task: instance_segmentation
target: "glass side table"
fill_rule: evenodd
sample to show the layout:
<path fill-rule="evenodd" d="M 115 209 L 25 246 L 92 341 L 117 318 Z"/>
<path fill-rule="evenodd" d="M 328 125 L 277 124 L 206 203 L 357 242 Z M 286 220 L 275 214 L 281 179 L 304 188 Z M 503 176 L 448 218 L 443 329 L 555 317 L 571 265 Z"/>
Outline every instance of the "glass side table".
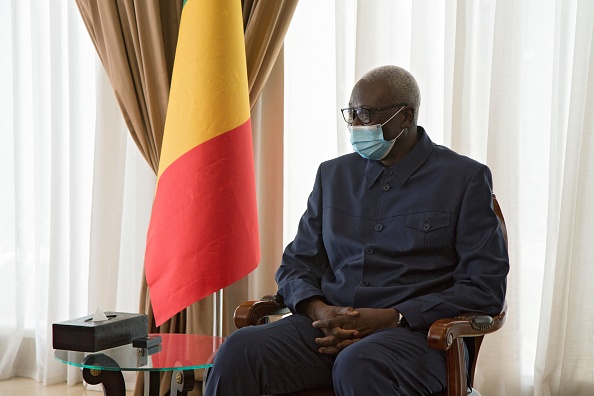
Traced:
<path fill-rule="evenodd" d="M 54 355 L 57 360 L 65 364 L 82 368 L 85 381 L 91 384 L 102 384 L 106 396 L 125 396 L 125 386 L 122 371 L 144 371 L 144 396 L 158 396 L 160 383 L 160 371 L 173 371 L 171 385 L 171 396 L 182 396 L 195 387 L 194 369 L 209 369 L 212 365 L 212 359 L 224 339 L 220 337 L 190 334 L 150 334 L 150 336 L 159 336 L 163 339 L 160 344 L 151 348 L 136 348 L 129 344 L 96 352 L 80 352 L 64 350 L 55 350 Z"/>

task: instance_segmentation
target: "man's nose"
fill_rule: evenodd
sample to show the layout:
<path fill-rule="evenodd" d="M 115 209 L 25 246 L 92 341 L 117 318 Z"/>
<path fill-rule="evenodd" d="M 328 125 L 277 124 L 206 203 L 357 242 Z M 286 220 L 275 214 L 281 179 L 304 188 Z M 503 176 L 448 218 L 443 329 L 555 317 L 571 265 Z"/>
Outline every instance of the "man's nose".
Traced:
<path fill-rule="evenodd" d="M 355 116 L 352 123 L 353 126 L 363 125 L 363 121 L 362 123 L 361 121 L 358 117 L 358 116 L 355 115 Z"/>

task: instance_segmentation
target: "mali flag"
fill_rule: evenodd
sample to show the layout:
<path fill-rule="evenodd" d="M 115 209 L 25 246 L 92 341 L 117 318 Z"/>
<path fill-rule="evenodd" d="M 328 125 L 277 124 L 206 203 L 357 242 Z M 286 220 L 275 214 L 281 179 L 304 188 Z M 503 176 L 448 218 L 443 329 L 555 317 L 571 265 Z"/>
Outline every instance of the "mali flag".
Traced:
<path fill-rule="evenodd" d="M 157 327 L 191 304 L 237 281 L 256 268 L 260 258 L 255 181 L 247 74 L 241 4 L 241 0 L 187 0 L 183 8 L 158 173 L 156 192 L 147 237 L 145 271 Z"/>

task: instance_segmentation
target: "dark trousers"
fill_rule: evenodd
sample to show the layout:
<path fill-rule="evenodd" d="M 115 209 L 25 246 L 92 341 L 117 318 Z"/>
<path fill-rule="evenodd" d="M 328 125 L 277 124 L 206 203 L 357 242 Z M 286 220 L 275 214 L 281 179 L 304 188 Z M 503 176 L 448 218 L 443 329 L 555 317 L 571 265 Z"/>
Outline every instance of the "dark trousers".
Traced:
<path fill-rule="evenodd" d="M 311 326 L 311 320 L 301 315 L 293 315 L 279 321 L 265 325 L 242 328 L 229 336 L 218 351 L 212 368 L 208 374 L 205 396 L 251 396 L 288 393 L 306 389 L 333 388 L 337 395 L 429 395 L 444 390 L 446 379 L 445 355 L 428 347 L 425 333 L 401 328 L 386 329 L 373 334 L 347 347 L 335 357 L 319 353 L 314 339 L 323 336 L 321 332 Z"/>

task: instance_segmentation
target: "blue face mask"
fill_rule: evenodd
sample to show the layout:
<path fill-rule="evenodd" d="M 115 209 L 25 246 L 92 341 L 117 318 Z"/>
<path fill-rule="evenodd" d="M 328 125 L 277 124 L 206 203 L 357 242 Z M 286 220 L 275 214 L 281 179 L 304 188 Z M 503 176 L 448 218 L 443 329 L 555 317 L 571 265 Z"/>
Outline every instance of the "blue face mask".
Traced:
<path fill-rule="evenodd" d="M 382 124 L 370 125 L 357 125 L 359 126 L 349 125 L 348 127 L 351 137 L 350 141 L 355 151 L 360 154 L 363 158 L 375 160 L 380 160 L 386 157 L 394 145 L 395 141 L 399 138 L 406 129 L 403 129 L 397 137 L 389 141 L 384 140 L 382 126 L 386 124 L 400 112 L 405 107 L 402 107 L 389 119 Z"/>

